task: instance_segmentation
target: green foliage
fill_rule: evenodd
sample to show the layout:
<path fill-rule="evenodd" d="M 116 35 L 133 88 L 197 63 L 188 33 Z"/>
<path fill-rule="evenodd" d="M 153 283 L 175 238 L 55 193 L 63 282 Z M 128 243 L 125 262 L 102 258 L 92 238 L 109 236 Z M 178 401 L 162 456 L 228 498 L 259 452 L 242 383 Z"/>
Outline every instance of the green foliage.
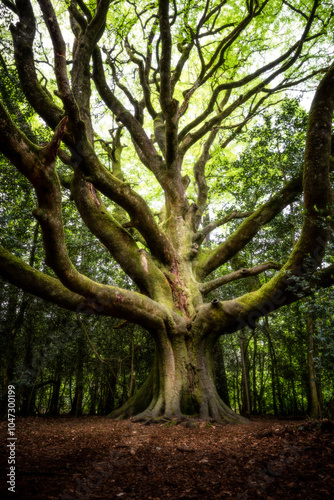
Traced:
<path fill-rule="evenodd" d="M 218 146 L 214 152 L 209 169 L 209 176 L 213 201 L 220 196 L 226 199 L 223 210 L 232 209 L 243 211 L 252 210 L 268 199 L 270 193 L 280 190 L 293 176 L 301 172 L 303 164 L 303 158 L 307 120 L 307 112 L 300 107 L 298 100 L 286 98 L 282 103 L 280 108 L 273 113 L 268 110 L 259 116 L 257 124 L 236 137 L 236 143 L 240 152 L 235 160 L 231 160 L 230 155 Z M 218 217 L 223 214 L 218 212 Z M 247 198 L 244 193 L 248 193 Z"/>

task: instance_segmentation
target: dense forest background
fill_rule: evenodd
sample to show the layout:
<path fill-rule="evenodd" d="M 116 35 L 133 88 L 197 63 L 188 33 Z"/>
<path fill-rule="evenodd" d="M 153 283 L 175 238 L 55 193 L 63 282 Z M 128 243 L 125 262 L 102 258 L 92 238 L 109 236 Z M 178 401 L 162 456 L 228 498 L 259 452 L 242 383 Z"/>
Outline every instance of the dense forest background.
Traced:
<path fill-rule="evenodd" d="M 6 388 L 9 383 L 15 384 L 17 393 L 17 411 L 22 416 L 73 414 L 106 415 L 120 406 L 137 391 L 148 375 L 153 362 L 154 345 L 148 333 L 139 326 L 120 320 L 90 315 L 85 310 L 74 313 L 64 311 L 1 281 L 0 292 L 1 321 L 0 325 L 1 397 L 1 416 L 6 414 Z M 313 295 L 260 319 L 253 330 L 247 328 L 235 334 L 223 336 L 215 347 L 215 380 L 220 397 L 234 410 L 246 416 L 255 415 L 334 417 L 334 293 L 332 289 L 318 290 L 315 284 Z M 239 211 L 249 211 L 293 171 L 298 170 L 302 164 L 307 114 L 296 99 L 285 98 L 275 112 L 264 112 L 236 141 L 238 154 L 225 156 L 217 146 L 210 162 L 208 175 L 215 187 L 210 194 L 212 205 L 221 194 Z M 45 271 L 41 237 L 37 222 L 27 226 L 26 216 L 34 207 L 35 201 L 32 188 L 24 178 L 15 176 L 7 160 L 1 157 L 1 210 L 0 215 L 1 243 L 16 255 L 24 257 L 35 268 Z M 215 277 L 232 272 L 237 269 L 253 267 L 267 259 L 279 263 L 290 251 L 298 236 L 301 200 L 296 200 L 259 233 L 243 252 L 215 273 Z M 131 289 L 131 282 L 117 264 L 111 264 L 106 250 L 90 233 L 76 214 L 70 196 L 64 200 L 64 213 L 70 256 L 79 271 L 100 281 Z M 15 85 L 15 75 L 6 73 L 6 68 L 2 67 L 1 80 L 4 89 L 11 93 L 8 98 L 22 101 L 20 121 L 28 123 L 34 115 Z M 271 276 L 271 271 L 228 284 L 228 299 L 257 288 Z M 216 233 L 212 233 L 205 243 L 207 247 L 215 244 Z M 40 141 L 45 131 L 42 127 L 34 127 Z M 225 225 L 231 228 L 238 222 L 231 220 Z M 258 171 L 258 182 L 254 183 L 254 171 Z M 245 199 L 245 190 L 253 194 Z M 210 212 L 205 216 L 210 223 Z M 220 296 L 215 290 L 214 297 Z"/>

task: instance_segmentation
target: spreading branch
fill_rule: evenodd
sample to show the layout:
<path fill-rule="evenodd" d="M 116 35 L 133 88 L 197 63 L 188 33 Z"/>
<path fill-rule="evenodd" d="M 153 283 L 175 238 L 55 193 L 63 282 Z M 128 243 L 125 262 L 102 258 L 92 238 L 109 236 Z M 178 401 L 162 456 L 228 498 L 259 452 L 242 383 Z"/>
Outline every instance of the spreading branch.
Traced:
<path fill-rule="evenodd" d="M 267 202 L 246 218 L 234 232 L 222 243 L 215 248 L 209 251 L 203 252 L 203 256 L 198 268 L 198 276 L 203 278 L 228 261 L 248 244 L 263 226 L 269 222 L 297 197 L 302 191 L 302 176 L 301 174 L 291 180 L 276 194 Z"/>
<path fill-rule="evenodd" d="M 230 282 L 249 277 L 256 276 L 262 273 L 267 270 L 272 269 L 278 270 L 282 267 L 280 264 L 273 262 L 265 262 L 265 263 L 255 266 L 249 269 L 245 268 L 240 269 L 231 273 L 217 278 L 211 281 L 202 284 L 201 289 L 202 294 L 206 295 L 212 291 Z"/>

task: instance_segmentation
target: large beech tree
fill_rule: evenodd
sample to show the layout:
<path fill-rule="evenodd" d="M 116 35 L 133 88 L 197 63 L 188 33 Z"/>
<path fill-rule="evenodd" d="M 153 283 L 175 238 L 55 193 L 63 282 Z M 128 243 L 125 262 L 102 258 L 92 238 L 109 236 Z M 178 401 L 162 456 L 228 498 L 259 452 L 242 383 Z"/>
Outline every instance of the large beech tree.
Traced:
<path fill-rule="evenodd" d="M 40 224 L 47 265 L 54 272 L 47 275 L 1 247 L 0 275 L 22 289 L 69 310 L 114 316 L 144 326 L 155 341 L 155 360 L 151 374 L 140 390 L 114 416 L 169 417 L 191 414 L 220 421 L 243 420 L 220 400 L 213 382 L 213 348 L 220 336 L 255 324 L 256 319 L 311 292 L 313 282 L 326 287 L 334 283 L 333 266 L 320 267 L 330 235 L 332 195 L 330 180 L 331 130 L 334 105 L 334 66 L 326 61 L 326 28 L 332 24 L 331 2 L 312 1 L 248 0 L 149 1 L 77 0 L 58 2 L 47 0 L 2 0 L 2 8 L 12 19 L 10 30 L 16 70 L 26 100 L 53 135 L 48 143 L 38 144 L 16 124 L 21 105 L 2 99 L 0 111 L 0 151 L 33 186 L 38 202 L 33 214 Z M 264 106 L 274 104 L 280 91 L 306 82 L 323 72 L 310 110 L 303 173 L 298 172 L 251 213 L 230 212 L 218 220 L 209 222 L 204 216 L 208 200 L 209 184 L 205 174 L 210 154 L 217 141 L 223 149 Z M 298 240 L 284 266 L 268 261 L 249 269 L 242 268 L 213 279 L 209 275 L 235 257 L 259 231 L 304 191 L 304 223 Z M 62 218 L 62 198 L 67 189 L 84 223 L 134 283 L 133 291 L 95 282 L 78 271 L 69 258 Z M 262 273 L 271 268 L 272 278 L 256 290 L 231 300 L 207 299 L 207 294 L 234 280 Z M 128 182 L 127 173 L 140 162 L 144 177 L 163 194 L 160 211 Z M 215 228 L 239 218 L 241 223 L 220 243 L 205 246 L 206 238 Z M 109 126 L 109 136 L 103 132 Z"/>

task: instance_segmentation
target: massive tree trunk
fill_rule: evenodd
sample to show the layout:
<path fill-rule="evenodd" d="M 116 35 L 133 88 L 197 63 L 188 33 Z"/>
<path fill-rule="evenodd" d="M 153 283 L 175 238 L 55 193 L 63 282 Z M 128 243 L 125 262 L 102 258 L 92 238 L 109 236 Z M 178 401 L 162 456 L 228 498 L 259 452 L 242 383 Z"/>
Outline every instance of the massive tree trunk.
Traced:
<path fill-rule="evenodd" d="M 155 356 L 153 370 L 143 387 L 122 407 L 110 415 L 114 417 L 124 418 L 136 415 L 136 419 L 145 419 L 161 417 L 170 418 L 179 418 L 183 416 L 194 416 L 207 420 L 211 419 L 220 422 L 238 423 L 247 421 L 231 410 L 220 398 L 215 387 L 213 371 L 213 346 L 216 340 L 214 336 L 204 335 L 200 332 L 192 334 L 191 330 L 186 328 L 175 331 L 171 337 L 166 331 L 152 332 L 155 342 Z"/>

